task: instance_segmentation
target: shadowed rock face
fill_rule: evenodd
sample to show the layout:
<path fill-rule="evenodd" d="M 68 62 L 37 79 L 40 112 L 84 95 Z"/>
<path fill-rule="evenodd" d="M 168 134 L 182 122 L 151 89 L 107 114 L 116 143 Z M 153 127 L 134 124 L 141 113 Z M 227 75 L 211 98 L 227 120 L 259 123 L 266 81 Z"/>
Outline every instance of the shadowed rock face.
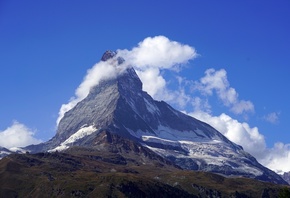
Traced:
<path fill-rule="evenodd" d="M 122 138 L 127 139 L 136 143 L 144 150 L 150 150 L 165 160 L 170 162 L 184 169 L 197 170 L 212 172 L 228 175 L 243 176 L 278 183 L 286 183 L 283 179 L 273 172 L 259 164 L 254 157 L 244 151 L 242 147 L 230 141 L 211 126 L 176 110 L 166 103 L 162 101 L 155 101 L 152 97 L 142 90 L 142 83 L 135 71 L 132 67 L 128 67 L 124 72 L 115 78 L 101 81 L 100 83 L 91 89 L 87 97 L 81 101 L 73 108 L 64 115 L 59 124 L 55 137 L 43 144 L 26 147 L 32 152 L 40 152 L 52 150 L 62 150 L 75 146 L 96 147 L 101 140 L 99 135 L 103 131 L 118 135 L 118 141 L 113 141 L 112 144 L 116 144 L 123 141 Z M 117 59 L 111 64 L 116 64 L 115 67 L 122 67 L 123 59 L 114 52 L 107 50 L 100 60 L 107 61 L 110 59 Z"/>

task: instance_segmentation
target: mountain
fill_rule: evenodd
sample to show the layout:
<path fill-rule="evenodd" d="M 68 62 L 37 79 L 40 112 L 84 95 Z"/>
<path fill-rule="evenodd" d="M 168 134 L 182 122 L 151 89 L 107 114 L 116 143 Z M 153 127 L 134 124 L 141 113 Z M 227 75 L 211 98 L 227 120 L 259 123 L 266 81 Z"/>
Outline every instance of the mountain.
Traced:
<path fill-rule="evenodd" d="M 288 182 L 289 186 L 290 184 L 290 172 L 286 172 L 282 175 L 281 176 L 286 182 Z"/>
<path fill-rule="evenodd" d="M 56 135 L 50 141 L 37 145 L 32 145 L 26 148 L 33 153 L 50 151 L 48 152 L 62 151 L 76 146 L 90 148 L 97 150 L 104 150 L 104 145 L 113 141 L 113 137 L 117 134 L 118 140 L 113 144 L 129 141 L 134 144 L 134 148 L 150 151 L 150 155 L 154 155 L 183 169 L 204 171 L 216 173 L 231 177 L 245 177 L 282 184 L 287 184 L 279 175 L 259 164 L 255 158 L 243 150 L 242 147 L 232 142 L 211 126 L 176 110 L 166 103 L 162 101 L 155 101 L 152 97 L 142 90 L 142 83 L 135 71 L 132 67 L 128 67 L 115 78 L 105 79 L 91 89 L 87 97 L 78 103 L 76 106 L 66 113 L 59 123 Z M 125 60 L 112 51 L 107 51 L 103 56 L 101 61 L 113 64 L 115 68 L 122 68 Z M 121 149 L 115 148 L 116 153 Z"/>

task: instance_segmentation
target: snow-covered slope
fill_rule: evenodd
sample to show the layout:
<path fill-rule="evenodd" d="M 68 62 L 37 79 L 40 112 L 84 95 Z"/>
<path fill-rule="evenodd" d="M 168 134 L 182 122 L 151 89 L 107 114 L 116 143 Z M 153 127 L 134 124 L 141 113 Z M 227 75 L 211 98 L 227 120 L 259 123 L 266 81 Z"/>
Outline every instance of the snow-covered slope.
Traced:
<path fill-rule="evenodd" d="M 154 101 L 152 97 L 142 90 L 142 83 L 133 68 L 129 68 L 116 78 L 102 81 L 96 86 L 91 89 L 87 97 L 78 103 L 74 108 L 67 112 L 61 120 L 58 127 L 56 136 L 47 142 L 36 146 L 31 146 L 26 148 L 33 152 L 62 150 L 74 146 L 96 147 L 96 138 L 101 131 L 108 131 L 112 133 L 116 133 L 122 137 L 133 140 L 146 147 L 168 160 L 185 169 L 208 171 L 230 176 L 244 176 L 277 183 L 285 183 L 283 179 L 273 172 L 259 164 L 254 157 L 244 151 L 242 147 L 230 141 L 211 126 L 194 118 L 179 112 L 163 101 Z M 118 61 L 111 61 L 117 67 L 121 67 L 124 60 L 115 53 L 108 51 L 103 56 L 102 61 L 106 61 L 109 59 L 115 59 Z"/>
<path fill-rule="evenodd" d="M 58 146 L 52 149 L 48 150 L 49 152 L 60 151 L 64 150 L 72 146 L 79 140 L 97 131 L 97 129 L 93 126 L 87 126 L 89 127 L 82 126 L 78 131 L 74 133 L 68 138 Z"/>

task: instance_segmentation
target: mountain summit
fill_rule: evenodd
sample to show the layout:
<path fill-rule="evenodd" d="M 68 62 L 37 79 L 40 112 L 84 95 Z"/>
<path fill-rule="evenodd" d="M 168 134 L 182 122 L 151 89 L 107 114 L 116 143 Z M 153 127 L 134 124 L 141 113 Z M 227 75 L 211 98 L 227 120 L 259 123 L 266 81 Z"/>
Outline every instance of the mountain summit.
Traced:
<path fill-rule="evenodd" d="M 183 169 L 197 170 L 217 173 L 228 176 L 242 176 L 276 183 L 285 184 L 285 181 L 275 173 L 259 164 L 254 157 L 244 151 L 242 147 L 232 142 L 211 126 L 176 110 L 166 103 L 162 101 L 156 101 L 148 94 L 142 90 L 142 83 L 135 71 L 133 67 L 129 67 L 115 78 L 100 81 L 98 85 L 92 87 L 88 95 L 73 108 L 66 113 L 59 123 L 56 135 L 50 141 L 37 145 L 33 145 L 26 148 L 32 152 L 55 151 L 60 151 L 77 146 L 100 150 L 108 148 L 108 145 L 117 144 L 122 144 L 122 148 L 128 147 L 133 144 L 134 152 L 138 152 L 143 155 L 156 156 Z M 122 67 L 122 63 L 126 61 L 115 52 L 107 50 L 100 60 L 105 62 L 111 60 L 109 64 L 114 64 L 115 67 Z M 121 150 L 116 147 L 114 152 L 121 152 Z"/>
<path fill-rule="evenodd" d="M 109 59 L 114 58 L 112 57 L 116 56 L 117 53 L 114 51 L 107 50 L 103 55 L 101 59 L 101 61 L 107 61 Z"/>

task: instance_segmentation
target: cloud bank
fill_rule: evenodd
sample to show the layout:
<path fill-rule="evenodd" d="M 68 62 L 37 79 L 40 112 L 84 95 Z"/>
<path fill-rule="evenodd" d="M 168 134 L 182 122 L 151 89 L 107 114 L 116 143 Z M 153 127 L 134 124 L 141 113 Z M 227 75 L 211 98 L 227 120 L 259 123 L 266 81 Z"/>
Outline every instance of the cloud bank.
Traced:
<path fill-rule="evenodd" d="M 41 140 L 34 138 L 35 132 L 27 127 L 23 124 L 19 123 L 20 122 L 15 121 L 11 126 L 6 129 L 2 131 L 0 131 L 0 146 L 10 149 L 14 147 L 22 147 L 27 146 L 33 144 L 37 144 L 42 142 Z"/>

